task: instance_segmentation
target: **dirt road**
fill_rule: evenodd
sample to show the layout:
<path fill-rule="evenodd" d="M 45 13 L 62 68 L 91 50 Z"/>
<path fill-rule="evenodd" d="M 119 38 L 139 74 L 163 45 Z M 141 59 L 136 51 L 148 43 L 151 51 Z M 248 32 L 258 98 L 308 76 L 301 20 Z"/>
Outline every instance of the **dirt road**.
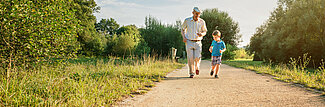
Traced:
<path fill-rule="evenodd" d="M 138 95 L 133 98 L 128 98 L 121 102 L 117 106 L 134 106 L 138 107 L 149 106 L 147 107 L 164 106 L 185 107 L 189 106 L 193 107 L 220 106 L 305 106 L 325 106 L 325 97 L 312 91 L 306 91 L 308 90 L 291 83 L 284 83 L 271 78 L 273 77 L 268 75 L 257 74 L 254 72 L 233 67 L 223 64 L 221 67 L 221 71 L 219 74 L 219 80 L 209 75 L 210 65 L 210 61 L 202 61 L 201 64 L 200 75 L 193 78 L 188 78 L 188 71 L 186 66 L 181 69 L 172 72 L 168 74 L 167 79 L 159 83 L 147 93 L 143 95 Z"/>

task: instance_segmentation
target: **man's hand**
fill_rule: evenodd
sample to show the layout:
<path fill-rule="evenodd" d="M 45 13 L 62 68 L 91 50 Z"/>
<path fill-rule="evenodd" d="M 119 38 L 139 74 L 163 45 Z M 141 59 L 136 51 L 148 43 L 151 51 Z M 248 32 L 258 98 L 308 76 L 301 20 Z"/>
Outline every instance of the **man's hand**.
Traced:
<path fill-rule="evenodd" d="M 200 33 L 198 33 L 196 34 L 200 37 L 204 36 Z"/>
<path fill-rule="evenodd" d="M 183 38 L 183 42 L 186 43 L 187 41 L 187 39 L 185 38 Z"/>

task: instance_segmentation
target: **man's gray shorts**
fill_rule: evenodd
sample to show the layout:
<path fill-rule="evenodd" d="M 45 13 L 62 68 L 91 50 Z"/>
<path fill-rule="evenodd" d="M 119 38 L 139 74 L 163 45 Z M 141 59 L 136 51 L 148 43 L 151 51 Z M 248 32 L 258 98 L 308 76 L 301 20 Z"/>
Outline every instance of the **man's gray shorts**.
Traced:
<path fill-rule="evenodd" d="M 212 56 L 211 60 L 212 58 L 212 66 L 214 66 L 218 64 L 221 65 L 221 56 Z"/>

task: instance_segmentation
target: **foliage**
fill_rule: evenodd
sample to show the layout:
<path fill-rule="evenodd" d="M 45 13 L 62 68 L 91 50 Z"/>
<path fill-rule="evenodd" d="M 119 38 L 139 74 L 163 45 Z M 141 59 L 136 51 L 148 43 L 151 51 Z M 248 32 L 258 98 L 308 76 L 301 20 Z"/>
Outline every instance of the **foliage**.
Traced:
<path fill-rule="evenodd" d="M 306 53 L 313 57 L 310 65 L 317 66 L 322 61 L 320 60 L 325 58 L 325 26 L 325 15 L 324 17 L 325 9 L 325 0 L 280 0 L 278 3 L 278 7 L 272 12 L 270 17 L 265 24 L 261 25 L 251 39 L 250 47 L 250 51 L 261 58 L 265 60 L 271 60 L 275 62 L 288 62 L 292 58 L 296 58 Z"/>
<path fill-rule="evenodd" d="M 112 54 L 122 56 L 133 54 L 138 48 L 137 47 L 141 41 L 140 41 L 142 38 L 138 29 L 135 25 L 127 25 L 129 26 L 124 26 L 114 31 L 114 35 L 109 35 L 108 37 L 107 46 L 106 50 L 107 54 Z M 143 45 L 145 45 L 145 43 L 140 44 Z"/>
<path fill-rule="evenodd" d="M 100 22 L 95 24 L 95 27 L 98 32 L 102 32 L 104 35 L 110 34 L 111 36 L 115 31 L 116 30 L 119 28 L 119 24 L 112 18 L 108 19 L 101 19 Z"/>
<path fill-rule="evenodd" d="M 83 45 L 83 50 L 80 50 L 80 53 L 85 55 L 88 56 L 104 56 L 105 54 L 105 49 L 107 49 L 107 41 L 108 43 L 107 39 L 104 34 L 96 33 L 89 38 L 87 38 L 87 40 Z"/>
<path fill-rule="evenodd" d="M 141 56 L 145 55 L 149 55 L 151 50 L 151 49 L 148 45 L 144 40 L 145 39 L 141 39 L 140 42 L 136 47 L 135 52 L 134 50 L 134 55 Z"/>
<path fill-rule="evenodd" d="M 34 64 L 50 58 L 54 58 L 70 56 L 74 56 L 76 52 L 79 48 L 79 44 L 77 42 L 77 29 L 79 28 L 77 20 L 75 17 L 74 11 L 70 10 L 69 6 L 72 5 L 69 1 L 62 0 L 50 1 L 32 1 L 26 0 L 22 1 L 14 0 L 2 0 L 0 3 L 0 22 L 1 26 L 0 33 L 1 34 L 0 41 L 0 52 L 1 68 L 14 68 L 11 66 L 22 66 L 25 68 L 31 68 L 33 63 Z"/>
<path fill-rule="evenodd" d="M 177 53 L 178 55 L 182 55 L 182 53 L 185 49 L 184 43 L 182 41 L 182 37 L 181 35 L 179 26 L 180 26 L 179 22 L 174 25 L 164 25 L 159 21 L 155 18 L 151 16 L 145 18 L 145 28 L 141 29 L 140 28 L 140 33 L 145 41 L 151 49 L 151 52 L 153 52 L 163 55 L 161 56 L 165 56 L 169 55 L 171 47 L 172 48 L 173 47 L 177 49 L 178 50 Z"/>
<path fill-rule="evenodd" d="M 252 59 L 253 58 L 252 55 L 249 55 L 244 48 L 240 48 L 239 50 L 234 51 L 235 55 L 235 59 Z"/>
<path fill-rule="evenodd" d="M 118 55 L 123 55 L 132 53 L 132 51 L 134 48 L 136 44 L 137 43 L 132 40 L 134 39 L 130 37 L 134 35 L 130 34 L 124 34 L 124 33 L 120 35 L 119 36 L 117 39 L 118 43 L 117 41 L 116 44 L 111 48 L 113 48 L 113 52 Z"/>
<path fill-rule="evenodd" d="M 141 38 L 140 32 L 136 26 L 134 25 L 126 25 L 128 26 L 124 26 L 118 29 L 117 29 L 115 33 L 118 35 L 126 34 L 130 34 L 130 38 L 133 39 L 133 43 L 134 41 L 137 45 L 138 44 Z"/>
<path fill-rule="evenodd" d="M 147 60 L 132 60 L 130 64 L 128 60 L 122 60 L 114 58 L 99 60 L 97 58 L 89 59 L 84 59 L 76 59 L 69 61 L 74 63 L 61 64 L 57 66 L 46 65 L 42 67 L 34 72 L 23 71 L 19 72 L 14 72 L 7 81 L 3 75 L 0 75 L 0 106 L 110 106 L 119 100 L 126 96 L 130 96 L 139 89 L 143 90 L 153 86 L 155 82 L 159 81 L 165 77 L 168 72 L 183 66 L 183 64 L 175 63 L 169 60 L 154 60 L 154 58 L 143 58 Z"/>
<path fill-rule="evenodd" d="M 206 35 L 202 41 L 203 46 L 202 49 L 202 56 L 205 57 L 209 58 L 210 56 L 210 52 L 208 51 L 209 47 L 210 46 L 213 39 L 212 36 L 212 32 L 215 30 L 219 30 L 221 33 L 222 34 L 221 39 L 227 44 L 229 44 L 233 46 L 237 46 L 238 43 L 241 36 L 239 33 L 239 30 L 238 23 L 234 21 L 233 20 L 227 13 L 214 8 L 215 9 L 207 9 L 202 12 L 201 17 L 201 18 L 205 20 L 208 31 Z M 235 56 L 230 56 L 233 57 Z"/>
<path fill-rule="evenodd" d="M 75 13 L 78 20 L 78 25 L 80 25 L 80 29 L 78 29 L 78 41 L 80 42 L 81 46 L 82 49 L 79 52 L 79 54 L 87 55 L 88 56 L 92 56 L 101 55 L 102 52 L 106 46 L 105 40 L 101 40 L 103 39 L 105 35 L 100 35 L 102 34 L 97 33 L 95 28 L 96 18 L 93 14 L 94 12 L 98 12 L 99 8 L 94 0 L 72 0 L 72 4 L 70 7 Z"/>
<path fill-rule="evenodd" d="M 235 59 L 235 55 L 236 55 L 235 51 L 239 49 L 235 46 L 228 44 L 226 44 L 226 50 L 222 55 L 222 59 L 228 60 L 232 60 Z"/>

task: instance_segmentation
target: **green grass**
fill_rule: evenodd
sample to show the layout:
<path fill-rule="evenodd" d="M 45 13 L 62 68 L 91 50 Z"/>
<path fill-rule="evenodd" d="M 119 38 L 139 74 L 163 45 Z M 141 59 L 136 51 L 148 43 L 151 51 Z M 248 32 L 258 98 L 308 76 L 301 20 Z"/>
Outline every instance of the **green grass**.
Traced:
<path fill-rule="evenodd" d="M 183 64 L 173 62 L 169 60 L 157 60 L 153 58 L 146 58 L 142 60 L 121 60 L 114 58 L 107 59 L 89 58 L 80 58 L 71 60 L 70 60 L 64 64 L 60 64 L 53 66 L 42 66 L 40 69 L 32 71 L 21 71 L 11 72 L 9 78 L 5 75 L 0 75 L 0 106 L 109 106 L 124 98 L 125 96 L 129 96 L 138 92 L 141 94 L 149 90 L 148 87 L 154 86 L 154 82 L 159 81 L 165 77 L 167 73 L 183 66 Z M 0 72 L 6 72 L 5 70 Z"/>
<path fill-rule="evenodd" d="M 296 65 L 278 64 L 264 63 L 261 61 L 253 61 L 237 60 L 233 60 L 231 61 L 223 61 L 223 63 L 232 66 L 246 69 L 255 71 L 257 73 L 262 73 L 269 74 L 275 76 L 274 78 L 282 81 L 296 83 L 301 84 L 307 87 L 317 89 L 323 91 L 325 91 L 325 70 L 323 66 L 316 70 L 309 71 L 307 71 L 311 69 L 306 69 L 305 67 L 301 67 L 301 65 Z"/>
<path fill-rule="evenodd" d="M 187 64 L 187 59 L 180 58 L 179 60 L 178 58 L 178 62 L 183 64 Z"/>

